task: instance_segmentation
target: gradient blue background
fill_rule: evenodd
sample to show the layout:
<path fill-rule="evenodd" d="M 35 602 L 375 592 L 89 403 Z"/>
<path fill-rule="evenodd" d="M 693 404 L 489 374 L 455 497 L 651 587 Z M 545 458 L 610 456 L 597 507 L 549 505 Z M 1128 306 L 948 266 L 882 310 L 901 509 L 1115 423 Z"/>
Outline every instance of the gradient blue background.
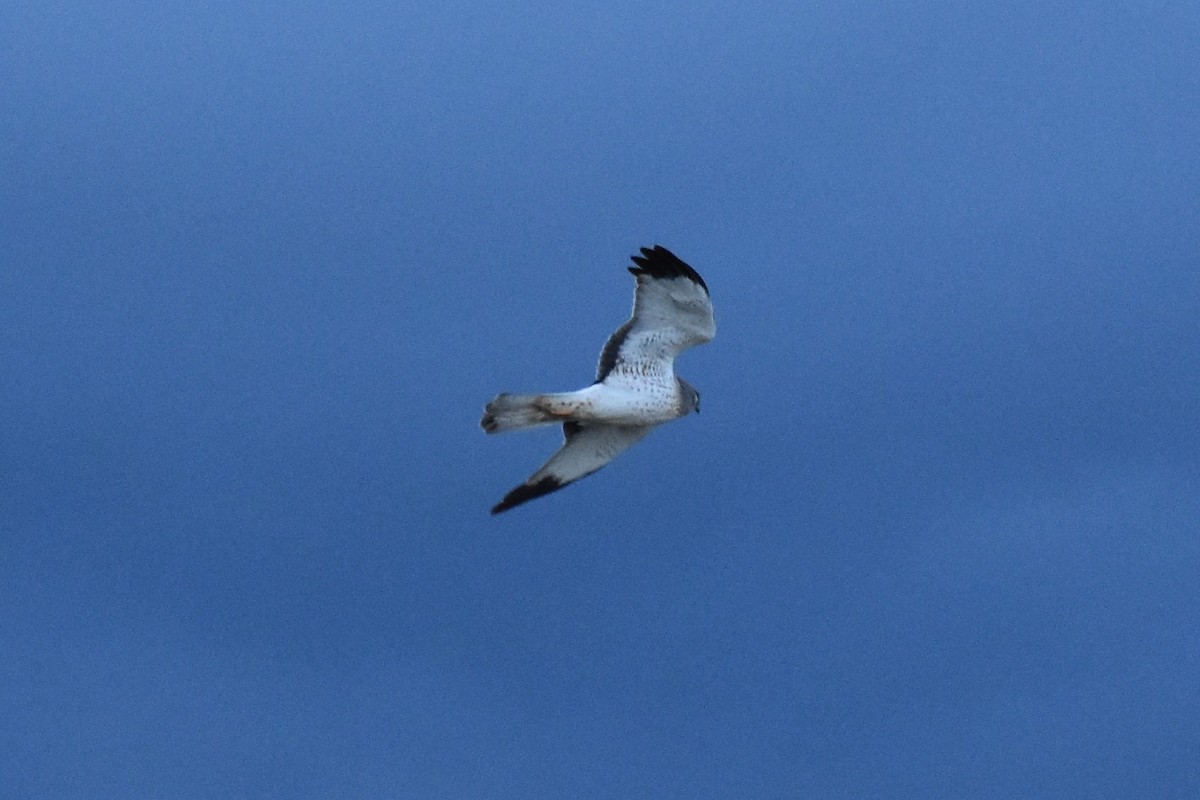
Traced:
<path fill-rule="evenodd" d="M 9 0 L 0 12 L 0 796 L 28 798 L 758 798 L 1196 798 L 1200 780 L 1200 4 L 1177 2 L 707 2 L 235 3 Z M 579 388 L 631 302 L 627 255 L 652 242 L 669 246 L 705 275 L 717 308 L 719 338 L 681 358 L 680 371 L 704 393 L 703 413 L 663 428 L 597 476 L 496 519 L 486 510 L 557 447 L 554 431 L 490 438 L 476 427 L 482 405 L 495 391 Z"/>

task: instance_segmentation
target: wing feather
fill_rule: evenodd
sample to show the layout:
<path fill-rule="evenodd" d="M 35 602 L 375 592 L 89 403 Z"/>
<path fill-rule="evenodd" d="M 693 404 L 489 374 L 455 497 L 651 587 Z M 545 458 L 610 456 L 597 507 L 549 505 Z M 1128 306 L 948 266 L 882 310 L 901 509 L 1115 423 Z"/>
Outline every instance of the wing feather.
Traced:
<path fill-rule="evenodd" d="M 490 512 L 496 514 L 555 491 L 596 471 L 642 439 L 650 431 L 652 426 L 585 425 L 575 422 L 564 423 L 565 443 L 542 467 L 523 483 L 512 490 Z"/>
<path fill-rule="evenodd" d="M 693 268 L 670 251 L 660 245 L 656 245 L 652 248 L 640 248 L 641 256 L 631 256 L 631 260 L 638 266 L 628 268 L 633 275 L 647 275 L 651 277 L 660 279 L 677 278 L 685 278 L 697 284 L 708 294 L 707 286 L 701 277 Z"/>
<path fill-rule="evenodd" d="M 707 287 L 700 275 L 691 267 L 665 248 L 656 245 L 652 248 L 641 248 L 641 255 L 631 257 L 636 266 L 628 269 L 637 278 L 632 316 L 609 337 L 601 353 L 597 371 L 597 382 L 604 381 L 619 363 L 670 362 L 683 350 L 709 341 L 716 335 L 712 306 Z"/>
<path fill-rule="evenodd" d="M 597 383 L 603 381 L 616 365 L 618 360 L 619 354 L 634 323 L 632 318 L 621 325 L 608 339 L 601 353 L 597 369 L 596 379 Z"/>

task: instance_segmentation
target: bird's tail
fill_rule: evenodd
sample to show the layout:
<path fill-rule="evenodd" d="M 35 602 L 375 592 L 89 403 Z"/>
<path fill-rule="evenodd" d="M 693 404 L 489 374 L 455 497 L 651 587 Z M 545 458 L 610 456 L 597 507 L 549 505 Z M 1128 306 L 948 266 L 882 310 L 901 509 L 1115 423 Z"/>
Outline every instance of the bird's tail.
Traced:
<path fill-rule="evenodd" d="M 574 409 L 568 395 L 545 394 L 531 395 L 521 395 L 504 393 L 499 395 L 487 404 L 480 426 L 489 434 L 530 428 L 567 421 Z"/>

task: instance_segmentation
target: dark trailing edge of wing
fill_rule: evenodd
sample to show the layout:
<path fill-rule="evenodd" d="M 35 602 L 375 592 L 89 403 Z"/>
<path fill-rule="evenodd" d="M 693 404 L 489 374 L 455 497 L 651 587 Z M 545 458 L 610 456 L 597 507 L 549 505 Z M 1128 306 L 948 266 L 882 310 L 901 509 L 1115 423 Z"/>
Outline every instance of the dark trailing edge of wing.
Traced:
<path fill-rule="evenodd" d="M 684 277 L 698 284 L 708 293 L 707 286 L 699 274 L 690 266 L 661 245 L 656 245 L 652 248 L 640 248 L 641 256 L 632 256 L 632 260 L 637 266 L 628 268 L 633 275 L 646 275 L 653 278 L 671 278 Z"/>
<path fill-rule="evenodd" d="M 622 324 L 609 338 L 602 351 L 597 368 L 596 383 L 603 381 L 616 365 L 619 352 L 624 343 L 633 324 L 633 320 L 631 319 Z"/>
<path fill-rule="evenodd" d="M 536 482 L 531 484 L 527 483 L 521 484 L 506 495 L 501 502 L 491 509 L 491 514 L 497 514 L 557 490 L 567 485 L 551 475 L 547 475 Z"/>

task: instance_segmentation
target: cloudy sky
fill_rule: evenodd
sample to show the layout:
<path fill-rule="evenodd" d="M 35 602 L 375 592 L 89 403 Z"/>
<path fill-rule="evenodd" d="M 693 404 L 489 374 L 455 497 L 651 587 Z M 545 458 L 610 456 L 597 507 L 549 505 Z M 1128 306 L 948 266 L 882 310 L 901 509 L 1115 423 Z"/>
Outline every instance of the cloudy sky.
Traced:
<path fill-rule="evenodd" d="M 10 0 L 0 13 L 0 795 L 27 798 L 529 798 L 1196 797 L 1200 790 L 1200 8 L 1195 3 L 711 2 L 175 2 Z M 494 519 L 486 511 L 558 446 L 553 430 L 487 438 L 477 427 L 482 404 L 496 392 L 579 388 L 590 381 L 599 347 L 629 311 L 628 255 L 654 242 L 670 247 L 706 277 L 717 310 L 718 338 L 682 357 L 678 369 L 704 393 L 703 413 L 666 426 L 592 478 Z"/>

